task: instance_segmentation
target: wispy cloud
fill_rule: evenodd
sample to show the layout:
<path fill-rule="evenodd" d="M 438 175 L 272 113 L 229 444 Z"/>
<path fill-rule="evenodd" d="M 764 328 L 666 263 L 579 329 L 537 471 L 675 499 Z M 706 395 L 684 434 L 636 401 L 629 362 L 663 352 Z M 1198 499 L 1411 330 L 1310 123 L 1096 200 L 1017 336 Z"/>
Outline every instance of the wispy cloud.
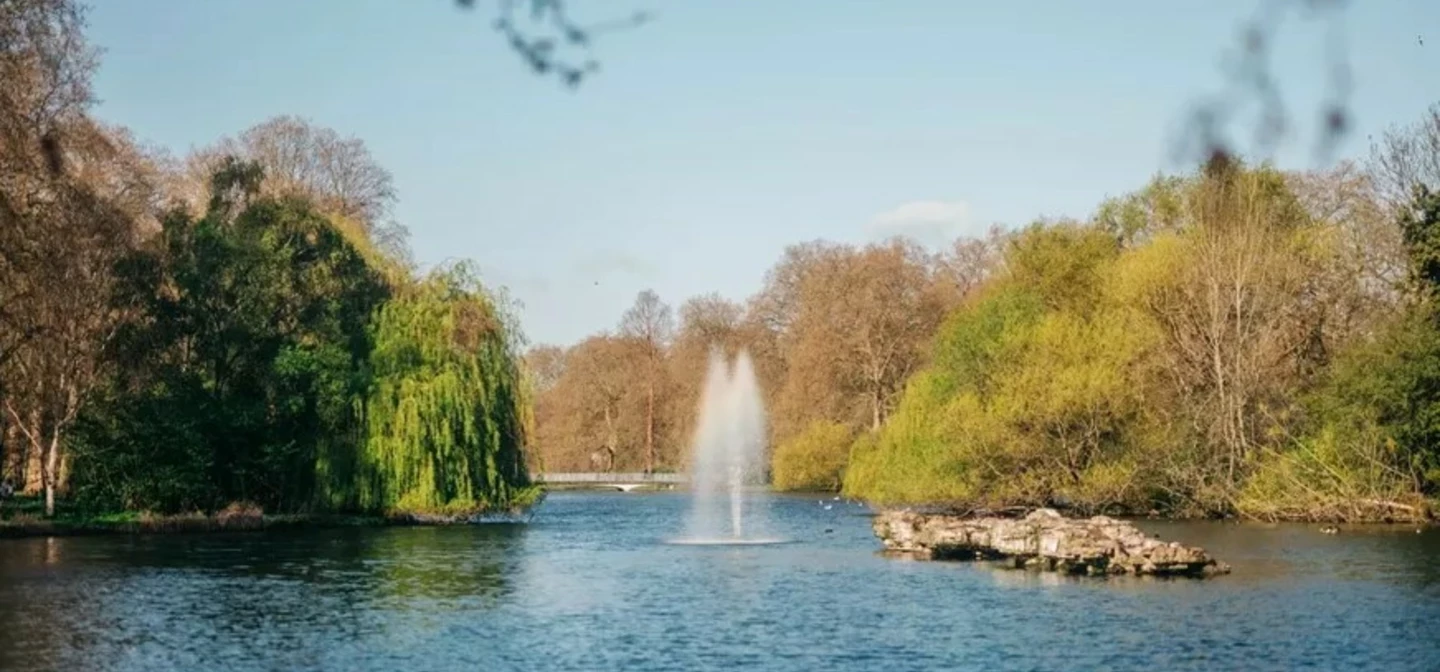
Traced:
<path fill-rule="evenodd" d="M 892 209 L 875 215 L 869 222 L 869 231 L 877 237 L 905 236 L 927 245 L 944 245 L 967 232 L 971 220 L 969 204 L 962 201 L 945 201 L 919 200 L 904 203 Z"/>

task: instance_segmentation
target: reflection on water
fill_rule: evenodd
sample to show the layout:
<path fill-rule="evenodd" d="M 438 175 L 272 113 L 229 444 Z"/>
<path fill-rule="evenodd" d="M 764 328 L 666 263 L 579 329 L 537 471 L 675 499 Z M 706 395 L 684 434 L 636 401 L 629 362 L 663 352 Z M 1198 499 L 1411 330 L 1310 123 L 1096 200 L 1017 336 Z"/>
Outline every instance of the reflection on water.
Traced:
<path fill-rule="evenodd" d="M 0 545 L 0 624 L 9 646 L 0 647 L 0 669 L 43 669 L 113 667 L 117 669 L 182 669 L 214 663 L 235 670 L 230 661 L 260 654 L 281 667 L 321 665 L 357 642 L 388 640 L 395 648 L 436 629 L 434 615 L 492 608 L 504 597 L 525 529 L 516 525 L 489 525 L 484 527 L 355 529 L 258 534 L 67 538 L 11 540 Z"/>
<path fill-rule="evenodd" d="M 0 670 L 101 669 L 131 670 L 660 669 L 1113 669 L 1117 670 L 1312 669 L 1433 670 L 1439 668 L 1440 532 L 1369 528 L 1322 536 L 1313 526 L 1140 522 L 1148 532 L 1202 546 L 1233 565 L 1236 573 L 1210 581 L 1072 577 L 963 564 L 912 562 L 882 558 L 860 507 L 844 502 L 827 510 L 812 497 L 776 497 L 769 503 L 774 533 L 794 542 L 771 546 L 685 546 L 664 543 L 681 532 L 689 502 L 683 493 L 640 494 L 554 493 L 528 525 L 333 530 L 256 534 L 0 540 Z"/>

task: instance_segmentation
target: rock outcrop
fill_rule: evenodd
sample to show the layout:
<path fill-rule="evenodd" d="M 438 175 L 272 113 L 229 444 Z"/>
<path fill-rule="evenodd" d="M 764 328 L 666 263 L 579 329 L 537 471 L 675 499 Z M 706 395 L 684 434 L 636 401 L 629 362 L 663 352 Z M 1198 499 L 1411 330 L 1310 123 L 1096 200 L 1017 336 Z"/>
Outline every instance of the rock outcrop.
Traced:
<path fill-rule="evenodd" d="M 1203 549 L 1150 538 L 1130 523 L 1103 516 L 1081 519 L 1066 518 L 1051 509 L 1037 509 L 1022 518 L 977 517 L 884 510 L 873 521 L 874 530 L 890 553 L 924 559 L 947 560 L 997 560 L 1007 566 L 1075 574 L 1105 575 L 1120 574 L 1203 577 L 1230 572 L 1229 566 L 1208 556 Z"/>

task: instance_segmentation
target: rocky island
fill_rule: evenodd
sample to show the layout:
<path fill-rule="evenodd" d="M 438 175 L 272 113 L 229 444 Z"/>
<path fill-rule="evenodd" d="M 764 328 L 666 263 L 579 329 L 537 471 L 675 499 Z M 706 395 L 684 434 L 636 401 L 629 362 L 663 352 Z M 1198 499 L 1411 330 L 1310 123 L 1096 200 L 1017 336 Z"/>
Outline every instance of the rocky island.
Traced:
<path fill-rule="evenodd" d="M 874 518 L 873 527 L 888 553 L 920 559 L 1002 561 L 1006 566 L 1072 574 L 1104 575 L 1115 574 L 1203 577 L 1229 573 L 1230 566 L 1209 556 L 1203 549 L 1151 538 L 1130 523 L 1103 516 L 1081 519 L 1067 518 L 1051 508 L 1033 510 L 1022 517 L 976 516 L 945 514 L 931 514 L 899 510 L 883 511 Z"/>

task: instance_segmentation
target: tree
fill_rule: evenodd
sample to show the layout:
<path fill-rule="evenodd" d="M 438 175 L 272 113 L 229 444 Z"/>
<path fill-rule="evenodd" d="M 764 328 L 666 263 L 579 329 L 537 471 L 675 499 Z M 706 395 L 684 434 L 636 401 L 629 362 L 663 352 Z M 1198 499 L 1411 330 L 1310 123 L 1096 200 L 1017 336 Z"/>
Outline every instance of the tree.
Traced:
<path fill-rule="evenodd" d="M 969 296 L 1000 272 L 1007 233 L 998 226 L 992 227 L 985 238 L 962 237 L 954 241 L 950 249 L 937 259 L 937 274 L 953 283 L 955 301 Z"/>
<path fill-rule="evenodd" d="M 1399 226 L 1409 260 L 1411 273 L 1410 279 L 1419 294 L 1432 303 L 1440 297 L 1440 192 L 1422 184 L 1417 184 L 1413 190 L 1412 204 L 1400 214 Z"/>
<path fill-rule="evenodd" d="M 1265 453 L 1241 493 L 1236 507 L 1245 515 L 1272 520 L 1416 520 L 1426 518 L 1426 496 L 1440 489 L 1440 454 L 1435 448 L 1440 440 L 1440 334 L 1425 311 L 1414 311 L 1391 323 L 1373 339 L 1350 344 L 1322 374 L 1316 388 L 1301 397 L 1306 422 L 1285 444 Z"/>
<path fill-rule="evenodd" d="M 52 180 L 64 166 L 57 139 L 71 126 L 82 121 L 91 101 L 90 76 L 96 66 L 94 51 L 83 38 L 84 17 L 82 7 L 68 0 L 37 0 L 0 4 L 0 80 L 7 84 L 0 88 L 0 308 L 0 367 L 24 343 L 38 336 L 37 325 L 24 324 L 14 307 L 25 305 L 37 285 L 27 280 L 45 260 L 42 223 L 34 215 L 35 201 L 51 188 Z"/>
<path fill-rule="evenodd" d="M 1093 215 L 1092 221 L 1115 237 L 1120 245 L 1127 248 L 1139 246 L 1151 241 L 1157 235 L 1178 230 L 1183 224 L 1185 213 L 1185 179 L 1179 176 L 1157 176 L 1140 191 L 1118 198 L 1105 199 Z"/>
<path fill-rule="evenodd" d="M 1320 356 L 1346 347 L 1351 341 L 1372 337 L 1402 313 L 1411 289 L 1407 284 L 1408 262 L 1397 217 L 1378 190 L 1374 173 L 1352 162 L 1342 162 L 1331 168 L 1286 175 L 1287 185 L 1315 227 L 1323 234 L 1310 286 L 1314 290 L 1305 303 L 1313 315 L 1307 319 L 1318 327 L 1316 342 L 1321 347 Z"/>
<path fill-rule="evenodd" d="M 700 397 L 712 348 L 718 349 L 729 358 L 735 356 L 741 348 L 755 350 L 744 325 L 744 307 L 713 292 L 689 299 L 678 310 L 679 322 L 673 342 L 667 353 L 667 375 L 671 384 L 664 403 L 670 437 L 668 442 L 676 452 L 673 462 L 679 465 L 686 456 L 680 453 L 690 446 L 696 426 Z"/>
<path fill-rule="evenodd" d="M 858 444 L 846 474 L 845 491 L 887 501 L 954 498 L 972 505 L 1055 505 L 1061 502 L 1090 509 L 1129 500 L 1135 493 L 1127 441 L 1143 395 L 1133 370 L 1148 332 L 1124 302 L 1110 298 L 1109 270 L 1121 250 L 1107 230 L 1098 226 L 1054 223 L 1034 225 L 1016 233 L 1006 246 L 1005 272 L 971 302 L 954 311 L 937 333 L 929 366 L 912 378 L 894 415 L 876 433 L 872 444 Z"/>
<path fill-rule="evenodd" d="M 765 328 L 783 339 L 787 336 L 790 327 L 799 312 L 801 287 L 809 273 L 827 260 L 832 259 L 843 253 L 844 247 L 830 242 L 818 240 L 787 246 L 781 259 L 766 273 L 762 290 L 750 300 L 749 314 Z"/>
<path fill-rule="evenodd" d="M 1285 447 L 1267 453 L 1244 488 L 1238 505 L 1246 514 L 1269 519 L 1411 520 L 1426 517 L 1426 497 L 1440 489 L 1440 333 L 1437 329 L 1436 292 L 1440 271 L 1440 197 L 1420 183 L 1414 187 L 1412 202 L 1400 212 L 1398 229 L 1410 262 L 1411 301 L 1397 319 L 1376 320 L 1373 333 L 1345 344 L 1312 391 L 1302 397 L 1307 422 Z"/>
<path fill-rule="evenodd" d="M 421 284 L 380 308 L 371 329 L 375 348 L 370 360 L 374 379 L 365 403 L 367 434 L 360 460 L 360 508 L 372 511 L 413 511 L 464 514 L 529 505 L 532 495 L 525 458 L 524 398 L 519 358 L 499 311 L 503 308 L 491 298 L 467 265 L 437 269 Z"/>
<path fill-rule="evenodd" d="M 87 416 L 76 442 L 76 487 L 81 498 L 104 507 L 213 508 L 232 500 L 248 500 L 273 509 L 294 510 L 317 504 L 316 493 L 329 487 L 328 474 L 317 475 L 317 462 L 348 472 L 360 439 L 352 403 L 364 387 L 363 368 L 370 346 L 366 331 L 372 312 L 391 291 L 348 238 L 303 200 L 263 198 L 254 193 L 262 176 L 249 165 L 233 162 L 215 177 L 218 197 L 206 217 L 195 221 L 180 211 L 168 217 L 159 236 L 118 265 L 116 301 L 138 308 L 123 324 L 108 362 L 119 371 Z"/>
<path fill-rule="evenodd" d="M 72 0 L 9 0 L 0 6 L 0 79 L 7 83 L 0 93 L 0 168 L 7 189 L 16 189 L 46 173 L 60 173 L 64 162 L 62 142 L 69 125 L 81 121 L 93 100 L 90 79 L 97 65 L 96 52 L 84 38 L 84 8 Z"/>
<path fill-rule="evenodd" d="M 0 94 L 0 398 L 6 471 L 12 476 L 23 474 L 28 490 L 43 489 L 51 513 L 65 466 L 64 437 L 102 375 L 101 357 L 113 336 L 117 316 L 109 303 L 112 264 L 133 242 L 137 220 L 149 214 L 144 182 L 130 144 L 85 116 L 91 101 L 90 76 L 95 67 L 94 50 L 85 42 L 83 9 L 68 0 L 17 0 L 0 4 L 0 80 L 7 82 Z"/>
<path fill-rule="evenodd" d="M 621 318 L 620 334 L 631 341 L 640 349 L 646 365 L 645 381 L 646 397 L 645 424 L 645 473 L 653 472 L 657 463 L 656 441 L 656 392 L 662 370 L 660 364 L 673 336 L 673 319 L 670 307 L 662 302 L 652 290 L 645 290 L 637 295 L 635 303 Z"/>
<path fill-rule="evenodd" d="M 858 250 L 847 249 L 815 265 L 799 283 L 798 310 L 788 334 L 790 371 L 786 389 L 794 394 L 792 409 L 829 409 L 822 418 L 850 422 L 861 408 L 871 429 L 879 429 L 905 380 L 922 362 L 927 340 L 949 306 L 938 289 L 931 260 L 916 243 L 896 240 Z"/>
<path fill-rule="evenodd" d="M 554 345 L 539 345 L 531 348 L 525 357 L 526 368 L 529 373 L 535 393 L 542 396 L 553 389 L 563 377 L 565 372 L 565 359 L 566 353 L 564 349 Z"/>
<path fill-rule="evenodd" d="M 680 308 L 677 343 L 682 340 L 707 348 L 717 346 L 728 352 L 738 346 L 737 338 L 744 318 L 744 307 L 713 292 L 687 300 Z"/>
<path fill-rule="evenodd" d="M 13 308 L 23 332 L 37 335 L 14 345 L 4 371 L 5 384 L 3 403 L 9 419 L 28 443 L 31 465 L 40 469 L 26 471 L 31 487 L 37 474 L 44 492 L 46 514 L 53 516 L 66 436 L 93 389 L 103 380 L 103 359 L 120 322 L 110 300 L 112 282 L 111 267 L 128 243 L 132 220 L 89 191 L 63 179 L 54 184 L 46 204 L 3 224 L 46 232 L 41 241 L 52 258 L 35 266 L 20 279 L 25 300 Z"/>
<path fill-rule="evenodd" d="M 632 431 L 636 424 L 629 420 L 627 396 L 636 387 L 632 383 L 636 372 L 644 370 L 644 360 L 637 361 L 635 348 L 623 340 L 603 335 L 588 339 L 577 346 L 567 357 L 570 364 L 566 372 L 572 375 L 578 410 L 582 413 L 581 435 L 586 441 L 585 446 L 597 446 L 604 456 L 603 464 L 608 470 L 612 470 L 622 461 L 621 448 L 624 444 L 634 445 L 626 440 L 637 434 Z M 647 464 L 649 456 L 647 452 L 641 459 L 641 464 Z M 642 428 L 638 434 L 644 436 Z"/>
<path fill-rule="evenodd" d="M 1227 162 L 1211 165 L 1193 182 L 1187 197 L 1186 223 L 1179 233 L 1154 243 L 1145 253 L 1165 256 L 1152 265 L 1169 269 L 1153 274 L 1137 298 L 1162 329 L 1164 345 L 1156 350 L 1172 398 L 1166 402 L 1188 424 L 1197 452 L 1169 466 L 1176 490 L 1193 494 L 1193 504 L 1209 512 L 1228 511 L 1256 451 L 1271 445 L 1305 372 L 1306 346 L 1317 332 L 1310 305 L 1319 266 L 1318 230 L 1277 172 L 1265 168 L 1252 170 Z"/>
<path fill-rule="evenodd" d="M 894 414 L 871 440 L 857 442 L 845 471 L 844 492 L 879 502 L 982 502 L 989 494 L 986 488 L 1005 485 L 1015 476 L 994 463 L 996 439 L 1005 436 L 987 409 L 988 398 L 1002 385 L 1004 374 L 1013 368 L 1023 349 L 1019 347 L 1045 312 L 1044 301 L 1032 291 L 1003 280 L 985 289 L 980 297 L 950 314 L 934 337 L 932 363 L 910 380 Z"/>
<path fill-rule="evenodd" d="M 390 218 L 397 197 L 391 173 L 376 162 L 363 141 L 354 137 L 344 137 L 334 130 L 315 125 L 306 119 L 285 115 L 273 118 L 243 131 L 237 138 L 223 138 L 212 146 L 193 153 L 179 166 L 174 167 L 170 188 L 194 213 L 203 212 L 210 198 L 210 178 L 228 156 L 258 165 L 264 176 L 260 194 L 270 196 L 297 196 L 310 199 L 321 212 L 359 222 L 367 237 L 392 257 L 403 260 L 408 258 L 405 228 Z"/>
<path fill-rule="evenodd" d="M 650 462 L 646 449 L 648 360 L 645 351 L 631 338 L 599 333 L 565 350 L 563 357 L 563 371 L 550 387 L 537 395 L 535 416 L 536 432 L 535 444 L 547 470 L 608 471 L 615 469 L 644 469 Z M 670 397 L 657 394 L 655 407 L 658 439 L 661 418 L 666 413 L 660 402 Z"/>
<path fill-rule="evenodd" d="M 1440 102 L 1431 106 L 1420 120 L 1411 124 L 1391 128 L 1384 132 L 1379 141 L 1372 143 L 1368 173 L 1384 202 L 1395 215 L 1412 206 L 1415 187 L 1425 185 L 1433 189 L 1440 188 Z"/>

